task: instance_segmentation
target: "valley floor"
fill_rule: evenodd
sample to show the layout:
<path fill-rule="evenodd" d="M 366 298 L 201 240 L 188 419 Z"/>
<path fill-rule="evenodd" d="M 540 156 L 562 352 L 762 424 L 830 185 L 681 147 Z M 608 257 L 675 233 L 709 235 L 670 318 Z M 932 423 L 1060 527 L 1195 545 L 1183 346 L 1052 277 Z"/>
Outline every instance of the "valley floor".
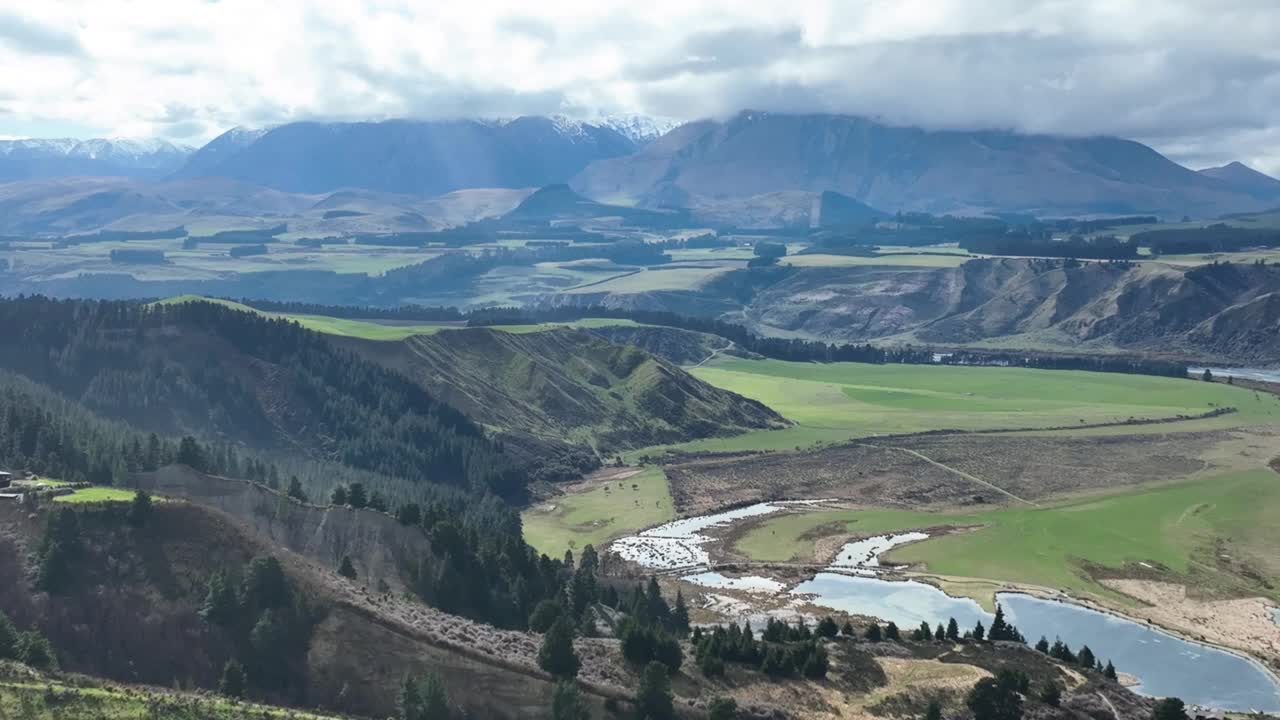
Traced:
<path fill-rule="evenodd" d="M 923 529 L 931 538 L 892 549 L 885 560 L 910 566 L 907 575 L 936 585 L 953 596 L 974 598 L 990 611 L 996 591 L 1016 589 L 1051 595 L 1059 593 L 1168 628 L 1183 635 L 1245 652 L 1280 668 L 1280 629 L 1271 613 L 1280 603 L 1280 568 L 1273 549 L 1280 546 L 1280 474 L 1273 468 L 1280 453 L 1280 397 L 1265 391 L 1198 381 L 1128 375 L 1001 368 L 829 365 L 719 359 L 694 371 L 701 379 L 764 402 L 797 423 L 796 427 L 639 451 L 631 457 L 659 458 L 676 517 L 690 517 L 761 501 L 823 499 L 824 504 L 749 519 L 712 534 L 711 565 L 737 576 L 759 574 L 798 580 L 825 566 L 844 543 L 860 538 Z M 604 515 L 617 512 L 597 485 L 555 500 L 558 506 L 595 509 L 572 517 L 580 532 L 598 528 Z M 760 602 L 751 592 L 714 591 L 701 601 L 733 614 Z M 606 532 L 592 536 L 594 541 L 661 523 L 611 522 Z M 529 512 L 548 552 L 563 551 L 564 537 L 547 535 Z M 1204 419 L 1186 418 L 1225 408 L 1233 411 Z M 684 585 L 699 598 L 705 589 Z"/>

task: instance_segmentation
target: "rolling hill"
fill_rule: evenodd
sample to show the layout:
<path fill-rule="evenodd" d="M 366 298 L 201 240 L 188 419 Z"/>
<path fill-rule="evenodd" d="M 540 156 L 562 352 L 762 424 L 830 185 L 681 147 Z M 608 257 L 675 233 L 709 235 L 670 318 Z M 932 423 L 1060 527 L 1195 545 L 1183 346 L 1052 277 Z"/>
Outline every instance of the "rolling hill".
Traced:
<path fill-rule="evenodd" d="M 366 357 L 401 372 L 478 423 L 515 435 L 528 435 L 542 440 L 587 444 L 604 453 L 666 442 L 671 438 L 704 438 L 784 425 L 785 421 L 766 406 L 699 381 L 680 368 L 634 347 L 616 345 L 588 331 L 565 329 L 519 334 L 476 328 L 409 338 L 399 343 L 349 340 L 344 344 Z"/>
<path fill-rule="evenodd" d="M 1169 215 L 1208 215 L 1257 210 L 1280 198 L 1274 193 L 1267 202 L 1218 178 L 1188 170 L 1140 143 L 1111 137 L 1068 138 L 997 131 L 937 131 L 889 126 L 863 117 L 832 115 L 793 115 L 745 111 L 725 121 L 704 121 L 682 125 L 632 155 L 595 161 L 574 178 L 571 186 L 590 197 L 655 205 L 697 205 L 698 199 L 740 198 L 780 191 L 838 192 L 885 211 L 963 212 L 1009 210 L 1059 214 L 1154 212 Z"/>

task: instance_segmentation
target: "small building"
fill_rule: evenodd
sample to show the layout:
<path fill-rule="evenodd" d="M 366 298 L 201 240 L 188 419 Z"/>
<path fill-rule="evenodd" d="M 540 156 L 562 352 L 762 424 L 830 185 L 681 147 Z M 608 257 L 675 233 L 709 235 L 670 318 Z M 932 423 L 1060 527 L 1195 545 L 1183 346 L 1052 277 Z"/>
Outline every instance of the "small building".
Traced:
<path fill-rule="evenodd" d="M 0 471 L 0 488 L 7 488 L 11 486 L 12 480 L 12 473 L 4 471 Z"/>

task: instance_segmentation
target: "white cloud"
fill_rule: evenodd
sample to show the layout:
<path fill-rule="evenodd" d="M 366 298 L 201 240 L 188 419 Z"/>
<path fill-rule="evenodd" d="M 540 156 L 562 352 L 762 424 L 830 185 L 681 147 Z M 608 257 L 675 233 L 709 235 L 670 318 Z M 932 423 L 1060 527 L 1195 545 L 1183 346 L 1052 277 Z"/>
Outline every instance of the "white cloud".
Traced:
<path fill-rule="evenodd" d="M 156 135 L 197 143 L 235 124 L 259 125 L 305 118 L 365 118 L 618 112 L 693 118 L 743 109 L 850 112 L 932 127 L 1003 127 L 1050 133 L 1106 133 L 1137 137 L 1193 165 L 1241 157 L 1270 172 L 1280 172 L 1280 121 L 1280 7 L 1272 0 L 1166 0 L 1160 4 L 1133 0 L 795 0 L 743 3 L 738 0 L 550 1 L 537 3 L 478 0 L 456 3 L 379 0 L 138 0 L 128 3 L 64 0 L 35 3 L 0 0 L 0 134 L 30 134 L 32 128 L 84 127 L 109 135 Z"/>

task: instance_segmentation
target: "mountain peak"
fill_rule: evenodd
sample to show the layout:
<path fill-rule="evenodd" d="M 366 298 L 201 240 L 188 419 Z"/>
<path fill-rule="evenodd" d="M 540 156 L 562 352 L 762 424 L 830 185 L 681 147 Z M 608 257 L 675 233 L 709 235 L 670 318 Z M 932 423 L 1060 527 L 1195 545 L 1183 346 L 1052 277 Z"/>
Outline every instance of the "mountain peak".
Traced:
<path fill-rule="evenodd" d="M 1280 200 L 1280 180 L 1253 169 L 1239 161 L 1233 161 L 1222 166 L 1206 168 L 1199 171 L 1201 175 L 1215 179 L 1238 191 L 1245 192 L 1256 197 L 1271 201 Z"/>

